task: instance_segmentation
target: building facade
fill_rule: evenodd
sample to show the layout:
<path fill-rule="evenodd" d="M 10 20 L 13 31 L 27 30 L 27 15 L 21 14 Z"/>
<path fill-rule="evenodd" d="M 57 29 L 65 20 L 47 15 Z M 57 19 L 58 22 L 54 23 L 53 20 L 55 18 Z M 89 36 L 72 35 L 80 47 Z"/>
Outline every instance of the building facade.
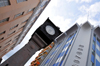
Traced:
<path fill-rule="evenodd" d="M 82 25 L 78 26 L 80 25 L 76 24 L 69 29 L 65 32 L 59 36 L 54 40 L 55 45 L 50 52 L 46 57 L 44 60 L 39 66 L 100 66 L 100 27 L 95 27 L 92 25 L 87 21 L 87 22 Z"/>
<path fill-rule="evenodd" d="M 50 1 L 51 0 L 0 0 L 0 58 L 2 58 L 2 56 L 3 56 L 11 50 L 21 42 L 25 36 L 36 20 L 47 5 Z"/>

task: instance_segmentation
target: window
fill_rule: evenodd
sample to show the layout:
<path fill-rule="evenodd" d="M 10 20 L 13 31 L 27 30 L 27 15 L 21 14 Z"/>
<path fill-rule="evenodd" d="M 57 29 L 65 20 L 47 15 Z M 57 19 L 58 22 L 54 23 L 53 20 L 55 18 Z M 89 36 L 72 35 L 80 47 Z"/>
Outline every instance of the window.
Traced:
<path fill-rule="evenodd" d="M 23 2 L 28 0 L 17 0 L 17 3 Z"/>
<path fill-rule="evenodd" d="M 28 21 L 28 19 L 24 21 L 23 20 L 22 24 Z"/>
<path fill-rule="evenodd" d="M 8 36 L 16 32 L 14 31 L 9 34 L 8 35 Z"/>
<path fill-rule="evenodd" d="M 12 41 L 14 43 L 19 39 L 17 38 Z"/>
<path fill-rule="evenodd" d="M 93 40 L 96 41 L 96 37 L 94 35 Z"/>
<path fill-rule="evenodd" d="M 83 48 L 84 46 L 83 45 L 79 45 L 79 47 Z"/>
<path fill-rule="evenodd" d="M 20 35 L 20 34 L 16 36 L 13 38 L 18 38 Z"/>
<path fill-rule="evenodd" d="M 0 39 L 1 40 L 3 40 L 5 38 L 3 37 L 1 38 Z"/>
<path fill-rule="evenodd" d="M 78 55 L 82 55 L 82 52 L 77 52 Z"/>
<path fill-rule="evenodd" d="M 94 62 L 93 64 L 91 61 L 90 66 L 94 66 Z"/>
<path fill-rule="evenodd" d="M 83 49 L 82 48 L 78 48 L 78 50 L 83 51 Z"/>
<path fill-rule="evenodd" d="M 14 18 L 18 17 L 19 16 L 23 15 L 24 12 L 20 12 L 22 13 L 16 14 Z"/>
<path fill-rule="evenodd" d="M 15 28 L 18 27 L 18 24 L 14 26 L 9 29 L 11 30 Z"/>
<path fill-rule="evenodd" d="M 72 66 L 79 66 L 77 64 L 73 64 Z"/>
<path fill-rule="evenodd" d="M 0 33 L 0 35 L 5 34 L 6 31 L 4 31 Z"/>
<path fill-rule="evenodd" d="M 95 57 L 95 52 L 92 48 L 92 53 Z"/>
<path fill-rule="evenodd" d="M 74 60 L 75 63 L 79 64 L 81 62 L 78 60 Z"/>
<path fill-rule="evenodd" d="M 25 25 L 21 27 L 20 26 L 19 30 L 24 28 Z"/>
<path fill-rule="evenodd" d="M 95 45 L 95 41 L 93 41 L 94 46 Z"/>
<path fill-rule="evenodd" d="M 32 11 L 36 8 L 31 8 L 33 9 L 29 9 L 28 12 Z"/>
<path fill-rule="evenodd" d="M 80 57 L 76 55 L 75 57 L 78 59 L 82 59 Z"/>
<path fill-rule="evenodd" d="M 6 19 L 0 20 L 0 23 L 2 23 L 9 20 L 9 18 L 4 18 Z"/>
<path fill-rule="evenodd" d="M 10 5 L 10 4 L 9 0 L 0 0 L 0 7 L 6 6 Z"/>
<path fill-rule="evenodd" d="M 9 41 L 4 44 L 6 44 L 10 42 L 12 40 L 9 40 Z"/>
<path fill-rule="evenodd" d="M 9 43 L 8 43 L 4 46 L 6 47 L 11 44 Z"/>

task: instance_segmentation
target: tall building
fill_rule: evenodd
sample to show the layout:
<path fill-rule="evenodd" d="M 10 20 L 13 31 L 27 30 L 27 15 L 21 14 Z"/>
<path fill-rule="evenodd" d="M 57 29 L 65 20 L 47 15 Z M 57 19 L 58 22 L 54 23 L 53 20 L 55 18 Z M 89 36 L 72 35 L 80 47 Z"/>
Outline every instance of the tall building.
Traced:
<path fill-rule="evenodd" d="M 79 26 L 80 25 L 76 24 L 69 29 L 54 40 L 55 45 L 54 46 L 52 49 L 43 61 L 39 66 L 100 66 L 100 27 L 95 27 L 92 25 L 87 21 L 87 22 Z"/>
<path fill-rule="evenodd" d="M 36 20 L 47 5 L 50 1 L 51 0 L 0 0 L 0 58 L 2 58 L 2 56 L 3 56 L 11 50 L 21 42 L 25 36 Z"/>

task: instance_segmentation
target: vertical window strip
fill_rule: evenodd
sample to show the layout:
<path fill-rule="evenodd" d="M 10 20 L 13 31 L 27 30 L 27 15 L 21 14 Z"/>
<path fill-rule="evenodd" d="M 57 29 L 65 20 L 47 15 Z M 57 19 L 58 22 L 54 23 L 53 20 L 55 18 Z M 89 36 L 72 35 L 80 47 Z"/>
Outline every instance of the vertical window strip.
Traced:
<path fill-rule="evenodd" d="M 96 35 L 94 33 L 93 40 L 92 49 L 91 60 L 91 65 L 94 66 L 94 61 L 95 51 L 95 46 L 96 48 L 95 44 L 96 40 Z"/>
<path fill-rule="evenodd" d="M 96 43 L 95 41 L 96 45 L 96 51 L 95 49 L 96 53 L 96 66 L 100 66 L 100 41 L 97 37 L 96 39 Z"/>

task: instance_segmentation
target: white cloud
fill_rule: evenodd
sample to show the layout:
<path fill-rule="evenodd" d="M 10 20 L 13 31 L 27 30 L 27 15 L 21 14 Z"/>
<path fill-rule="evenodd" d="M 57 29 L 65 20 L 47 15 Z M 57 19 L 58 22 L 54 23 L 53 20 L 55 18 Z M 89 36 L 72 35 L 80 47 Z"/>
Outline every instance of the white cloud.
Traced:
<path fill-rule="evenodd" d="M 81 23 L 82 23 L 86 22 L 87 18 L 88 17 L 89 22 L 94 25 L 97 26 L 95 25 L 100 25 L 99 22 L 100 24 L 100 19 L 98 20 L 95 19 L 95 16 L 97 19 L 96 15 L 100 13 L 100 9 L 99 5 L 100 7 L 100 2 L 97 2 L 93 4 L 88 7 L 86 5 L 82 5 L 79 9 L 82 13 L 76 21 L 80 24 Z M 89 18 L 87 15 L 89 14 Z M 88 12 L 89 12 L 90 13 L 88 13 Z"/>
<path fill-rule="evenodd" d="M 84 16 L 79 16 L 79 18 L 74 22 L 78 22 L 76 23 L 81 24 L 87 21 L 87 16 L 86 15 Z"/>
<path fill-rule="evenodd" d="M 100 9 L 99 5 L 100 7 L 100 2 L 96 2 L 98 3 L 95 3 L 91 5 L 88 7 L 84 5 L 82 5 L 79 9 L 82 13 L 86 13 L 86 15 L 88 11 L 89 13 L 89 17 L 93 17 L 91 18 L 95 17 L 99 12 L 100 14 Z"/>
<path fill-rule="evenodd" d="M 89 22 L 96 27 L 96 26 L 100 26 L 100 20 L 98 21 L 93 19 L 89 19 Z"/>
<path fill-rule="evenodd" d="M 83 5 L 78 9 L 83 13 L 88 13 L 88 8 L 84 5 Z"/>
<path fill-rule="evenodd" d="M 67 0 L 65 1 L 70 2 L 75 1 L 76 3 L 80 3 L 84 2 L 89 3 L 93 1 L 91 0 Z"/>
<path fill-rule="evenodd" d="M 70 2 L 75 1 L 77 3 L 80 1 L 78 0 L 67 0 L 65 1 Z"/>
<path fill-rule="evenodd" d="M 61 16 L 56 16 L 52 17 L 52 20 L 56 26 L 60 26 L 61 31 L 66 31 L 72 24 L 71 20 L 72 22 L 72 20 L 68 18 L 65 19 Z"/>
<path fill-rule="evenodd" d="M 57 6 L 58 4 L 58 0 L 53 0 L 49 3 L 52 4 L 51 7 L 53 6 Z"/>
<path fill-rule="evenodd" d="M 81 2 L 87 2 L 88 3 L 92 1 L 93 0 L 81 0 Z"/>
<path fill-rule="evenodd" d="M 94 4 L 89 7 L 89 11 L 91 15 L 89 16 L 95 17 L 96 15 L 96 14 L 100 13 L 100 2 L 98 2 Z"/>
<path fill-rule="evenodd" d="M 79 16 L 79 17 L 76 21 L 79 25 L 85 23 L 87 20 L 87 16 L 88 15 L 83 15 L 85 16 Z M 97 26 L 100 25 L 100 20 L 98 21 L 91 18 L 89 20 L 88 18 L 89 23 L 90 21 L 91 25 Z"/>

